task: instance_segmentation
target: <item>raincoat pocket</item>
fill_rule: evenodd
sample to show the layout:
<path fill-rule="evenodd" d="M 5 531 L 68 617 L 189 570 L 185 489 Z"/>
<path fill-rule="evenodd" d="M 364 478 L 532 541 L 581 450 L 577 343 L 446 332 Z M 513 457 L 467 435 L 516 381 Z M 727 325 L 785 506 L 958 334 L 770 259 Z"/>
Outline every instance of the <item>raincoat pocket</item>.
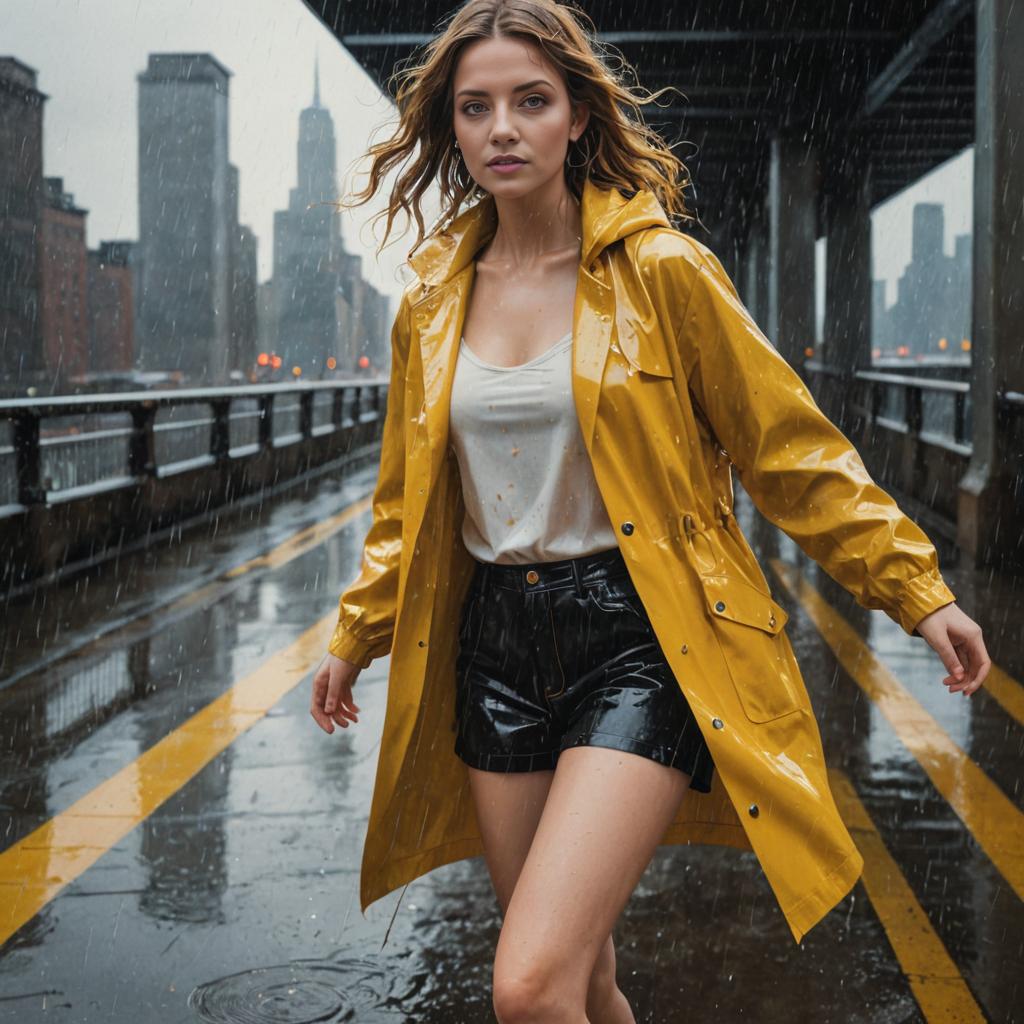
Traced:
<path fill-rule="evenodd" d="M 782 630 L 788 620 L 788 613 L 768 595 L 734 575 L 701 575 L 700 579 L 707 608 L 731 675 L 734 687 L 748 718 L 754 723 L 765 723 L 797 710 L 801 707 L 795 680 L 798 671 L 792 650 Z"/>

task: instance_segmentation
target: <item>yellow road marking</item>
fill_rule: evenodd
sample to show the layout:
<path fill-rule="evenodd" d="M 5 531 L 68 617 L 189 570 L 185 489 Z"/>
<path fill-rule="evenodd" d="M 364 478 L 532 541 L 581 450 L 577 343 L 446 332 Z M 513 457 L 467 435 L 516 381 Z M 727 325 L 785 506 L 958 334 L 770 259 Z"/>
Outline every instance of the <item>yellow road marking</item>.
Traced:
<path fill-rule="evenodd" d="M 982 684 L 988 695 L 999 703 L 1010 717 L 1016 720 L 1018 724 L 1024 725 L 1024 686 L 993 663 L 990 668 L 989 672 Z"/>
<path fill-rule="evenodd" d="M 0 944 L 6 941 L 64 889 L 262 717 L 309 673 L 322 657 L 338 616 L 334 608 L 321 620 L 129 764 L 0 854 Z M 362 498 L 336 515 L 291 537 L 268 554 L 243 563 L 226 575 L 237 576 L 257 566 L 279 567 L 323 541 L 369 507 L 373 497 Z M 167 607 L 182 607 L 196 602 L 197 596 L 218 586 L 213 583 Z"/>
<path fill-rule="evenodd" d="M 292 535 L 271 551 L 239 565 L 223 574 L 223 578 L 236 578 L 256 568 L 279 568 L 299 556 L 319 546 L 350 522 L 372 506 L 372 493 L 349 505 L 337 514 L 323 521 L 306 528 Z"/>
<path fill-rule="evenodd" d="M 774 557 L 768 562 L 791 595 L 801 604 L 844 669 L 872 701 L 948 803 L 1019 898 L 1024 899 L 1024 823 L 1021 812 L 960 747 L 956 745 L 929 712 L 912 696 L 842 616 L 836 612 L 799 570 Z M 945 674 L 941 663 L 936 661 L 936 671 Z"/>
<path fill-rule="evenodd" d="M 836 769 L 829 769 L 830 786 L 840 812 L 864 859 L 863 884 L 925 1019 L 946 1024 L 960 1024 L 964 1022 L 984 1022 L 986 1018 L 937 933 L 882 839 L 846 773 Z"/>

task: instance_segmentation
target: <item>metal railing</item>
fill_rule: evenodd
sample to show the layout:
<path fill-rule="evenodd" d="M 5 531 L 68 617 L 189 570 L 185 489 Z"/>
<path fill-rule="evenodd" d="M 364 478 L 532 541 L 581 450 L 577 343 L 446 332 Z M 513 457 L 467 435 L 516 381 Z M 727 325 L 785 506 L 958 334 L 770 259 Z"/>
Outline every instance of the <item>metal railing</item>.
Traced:
<path fill-rule="evenodd" d="M 952 541 L 956 539 L 959 483 L 966 472 L 972 456 L 973 408 L 970 382 L 861 368 L 852 374 L 853 388 L 846 384 L 838 368 L 810 359 L 803 364 L 818 400 L 826 412 L 849 430 L 871 472 L 881 483 L 894 485 L 913 512 Z M 1024 431 L 1024 393 L 1008 391 L 996 395 L 997 416 L 1006 417 L 1006 436 L 1019 437 Z"/>
<path fill-rule="evenodd" d="M 386 397 L 387 381 L 342 381 L 140 392 L 0 401 L 0 507 L 0 514 L 14 506 L 34 506 L 79 495 L 88 489 L 128 486 L 145 477 L 165 477 L 204 465 L 213 466 L 241 459 L 376 420 Z"/>
<path fill-rule="evenodd" d="M 147 545 L 168 529 L 179 529 L 215 514 L 217 509 L 254 495 L 253 501 L 289 488 L 299 480 L 375 458 L 383 423 L 389 380 L 377 379 L 154 391 L 0 400 L 0 583 L 8 595 L 22 593 L 41 578 L 61 579 L 116 552 Z"/>

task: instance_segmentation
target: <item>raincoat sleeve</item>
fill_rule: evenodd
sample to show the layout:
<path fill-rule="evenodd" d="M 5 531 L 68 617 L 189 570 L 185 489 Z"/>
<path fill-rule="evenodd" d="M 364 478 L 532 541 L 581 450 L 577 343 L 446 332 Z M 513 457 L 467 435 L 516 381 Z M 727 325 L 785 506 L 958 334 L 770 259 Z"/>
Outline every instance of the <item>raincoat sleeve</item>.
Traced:
<path fill-rule="evenodd" d="M 407 291 L 403 296 L 391 333 L 391 366 L 379 472 L 372 502 L 373 520 L 363 545 L 360 573 L 340 596 L 338 621 L 328 647 L 328 652 L 366 668 L 372 660 L 390 653 L 396 613 L 398 581 L 401 552 L 405 453 L 404 428 L 404 397 L 409 338 L 409 308 Z"/>
<path fill-rule="evenodd" d="M 872 479 L 854 445 L 819 408 L 802 379 L 758 328 L 717 257 L 704 246 L 686 272 L 692 281 L 679 334 L 679 349 L 692 393 L 736 469 L 742 485 L 763 515 L 786 533 L 863 607 L 882 610 L 910 635 L 923 616 L 957 599 L 940 575 L 936 550 L 920 527 L 902 512 L 893 498 Z"/>

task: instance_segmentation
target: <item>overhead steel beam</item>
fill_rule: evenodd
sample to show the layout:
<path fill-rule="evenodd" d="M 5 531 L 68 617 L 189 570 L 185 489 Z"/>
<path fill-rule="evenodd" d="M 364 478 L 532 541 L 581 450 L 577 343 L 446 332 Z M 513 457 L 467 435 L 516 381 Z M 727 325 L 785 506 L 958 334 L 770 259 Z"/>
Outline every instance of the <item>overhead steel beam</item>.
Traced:
<path fill-rule="evenodd" d="M 948 35 L 955 26 L 974 9 L 973 0 L 940 0 L 939 4 L 931 11 L 889 63 L 870 84 L 865 93 L 864 101 L 854 120 L 862 120 L 871 117 L 901 85 L 933 52 L 935 45 Z"/>
<path fill-rule="evenodd" d="M 780 115 L 779 111 L 771 107 L 764 106 L 754 107 L 733 107 L 694 106 L 690 107 L 679 105 L 660 107 L 653 105 L 645 105 L 645 119 L 655 121 L 665 119 L 674 120 L 697 119 L 760 119 L 773 122 L 779 119 Z"/>
<path fill-rule="evenodd" d="M 599 41 L 616 45 L 632 43 L 650 44 L 767 42 L 785 44 L 831 41 L 841 44 L 856 42 L 874 43 L 891 41 L 899 38 L 898 33 L 880 30 L 809 30 L 789 29 L 784 31 L 766 30 L 728 30 L 709 29 L 705 30 L 651 30 L 598 32 Z M 407 32 L 403 33 L 362 33 L 342 34 L 339 39 L 347 47 L 387 47 L 424 45 L 436 37 L 434 33 Z"/>

